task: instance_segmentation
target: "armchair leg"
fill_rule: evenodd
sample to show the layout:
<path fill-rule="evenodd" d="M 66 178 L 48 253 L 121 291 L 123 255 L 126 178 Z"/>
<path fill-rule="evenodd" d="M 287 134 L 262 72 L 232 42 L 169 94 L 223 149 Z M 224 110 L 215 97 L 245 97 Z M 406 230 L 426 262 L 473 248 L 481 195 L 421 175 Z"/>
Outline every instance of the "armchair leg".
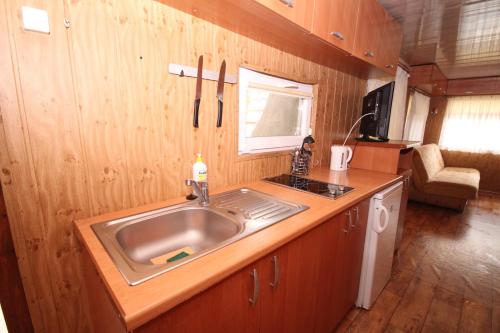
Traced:
<path fill-rule="evenodd" d="M 467 204 L 468 200 L 467 201 L 466 199 L 461 202 L 460 203 L 457 209 L 457 210 L 459 213 L 463 213 Z"/>

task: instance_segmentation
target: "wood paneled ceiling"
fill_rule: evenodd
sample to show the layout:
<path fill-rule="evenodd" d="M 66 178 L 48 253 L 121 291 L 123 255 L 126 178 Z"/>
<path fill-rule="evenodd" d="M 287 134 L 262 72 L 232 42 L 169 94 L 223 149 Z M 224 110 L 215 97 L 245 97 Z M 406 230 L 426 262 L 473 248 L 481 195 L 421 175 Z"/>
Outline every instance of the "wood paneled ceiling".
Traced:
<path fill-rule="evenodd" d="M 402 25 L 404 34 L 401 58 L 411 65 L 436 63 L 449 79 L 490 76 L 500 75 L 500 0 L 378 0 Z"/>

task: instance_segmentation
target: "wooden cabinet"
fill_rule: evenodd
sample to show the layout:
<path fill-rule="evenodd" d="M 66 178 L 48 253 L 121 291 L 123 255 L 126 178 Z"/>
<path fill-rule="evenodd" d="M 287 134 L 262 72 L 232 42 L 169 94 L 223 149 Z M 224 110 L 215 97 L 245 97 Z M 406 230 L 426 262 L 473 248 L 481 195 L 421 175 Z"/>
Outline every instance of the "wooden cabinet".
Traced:
<path fill-rule="evenodd" d="M 409 169 L 402 172 L 403 178 L 403 188 L 401 200 L 397 231 L 396 234 L 395 247 L 395 251 L 398 251 L 400 247 L 403 235 L 404 229 L 404 225 L 409 195 L 409 190 L 412 171 L 413 170 Z"/>
<path fill-rule="evenodd" d="M 381 42 L 385 18 L 385 12 L 379 3 L 375 0 L 365 0 L 360 3 L 358 14 L 356 32 L 353 53 L 353 55 L 374 65 L 378 64 L 378 60 L 380 56 L 379 52 L 381 48 Z"/>
<path fill-rule="evenodd" d="M 153 332 L 186 333 L 252 332 L 266 333 L 283 332 L 292 333 L 313 332 L 324 333 L 331 332 L 343 318 L 355 303 L 358 290 L 368 212 L 369 198 L 342 213 L 323 223 L 208 289 L 133 331 L 137 333 Z M 86 282 L 92 291 L 90 295 L 97 310 L 92 312 L 92 317 L 96 331 L 108 331 L 123 332 L 125 328 L 100 279 L 88 259 Z"/>
<path fill-rule="evenodd" d="M 377 0 L 317 0 L 313 1 L 299 0 L 255 0 L 258 2 L 317 36 L 323 40 L 379 68 L 392 75 L 396 73 L 402 41 L 402 31 L 401 27 Z"/>
<path fill-rule="evenodd" d="M 311 31 L 312 22 L 313 18 L 313 1 L 303 0 L 254 0 L 257 2 L 268 8 L 308 31 Z"/>
<path fill-rule="evenodd" d="M 353 51 L 353 55 L 374 65 L 393 75 L 396 73 L 396 72 L 402 40 L 402 30 L 400 26 L 384 8 L 375 0 L 365 0 L 360 3 L 358 14 L 355 41 Z"/>
<path fill-rule="evenodd" d="M 290 276 L 292 268 L 289 263 L 288 246 L 284 246 L 274 253 L 261 260 L 260 266 L 264 286 L 261 307 L 261 332 L 283 332 L 288 325 L 288 312 L 293 311 L 297 304 L 297 300 L 291 302 L 288 305 L 286 301 L 287 295 L 287 290 L 293 282 L 289 277 L 287 282 L 283 279 Z"/>
<path fill-rule="evenodd" d="M 322 258 L 322 271 L 320 284 L 324 286 L 318 295 L 316 308 L 318 308 L 315 332 L 330 332 L 335 328 L 354 305 L 357 299 L 361 270 L 367 221 L 370 201 L 366 199 L 354 207 L 335 217 L 333 223 L 329 222 L 328 228 L 325 232 L 325 237 L 332 240 L 327 246 Z"/>
<path fill-rule="evenodd" d="M 390 140 L 386 142 L 347 141 L 347 143 L 354 151 L 353 156 L 349 164 L 351 168 L 361 169 L 386 173 L 393 174 L 400 174 L 404 171 L 412 168 L 412 163 L 413 149 L 421 144 L 417 141 L 395 140 Z"/>
<path fill-rule="evenodd" d="M 322 273 L 321 260 L 326 245 L 333 242 L 325 237 L 324 230 L 334 222 L 330 221 L 317 227 L 233 275 L 220 283 L 143 326 L 133 332 L 151 332 L 166 331 L 170 333 L 193 332 L 249 332 L 272 333 L 276 332 L 299 333 L 313 331 L 318 312 L 315 307 L 317 298 L 324 286 L 318 282 Z"/>
<path fill-rule="evenodd" d="M 359 286 L 366 228 L 370 201 L 367 199 L 357 205 L 338 215 L 281 248 L 275 253 L 261 261 L 264 280 L 261 307 L 261 332 L 283 332 L 292 333 L 313 332 L 324 333 L 332 331 L 355 304 Z M 277 259 L 279 263 L 280 278 L 276 279 L 274 266 Z M 280 281 L 276 288 L 270 287 L 276 281 Z"/>
<path fill-rule="evenodd" d="M 415 87 L 428 93 L 432 96 L 442 96 L 446 94 L 448 89 L 448 81 L 437 65 L 433 64 L 424 65 L 411 66 L 410 71 L 410 75 L 408 83 L 408 87 Z"/>
<path fill-rule="evenodd" d="M 383 69 L 391 75 L 395 75 L 397 68 L 399 60 L 399 56 L 402 43 L 402 39 L 403 35 L 401 26 L 395 21 L 389 13 L 385 12 L 385 17 L 383 29 L 381 36 L 381 43 L 379 53 L 380 53 L 380 57 L 377 62 L 378 66 Z"/>
<path fill-rule="evenodd" d="M 343 241 L 344 235 L 344 230 L 348 230 L 346 224 L 345 214 L 339 214 L 330 221 L 325 223 L 326 226 L 323 237 L 332 241 L 325 244 L 325 248 L 321 257 L 321 265 L 322 269 L 320 278 L 318 284 L 322 286 L 322 295 L 316 299 L 316 308 L 321 310 L 317 314 L 314 332 L 330 332 L 338 323 L 342 316 L 340 312 L 340 296 L 342 289 L 338 283 L 341 283 L 341 279 L 336 278 L 343 273 L 342 264 L 348 263 L 343 258 L 343 249 L 342 254 L 337 252 L 337 249 L 346 245 Z"/>
<path fill-rule="evenodd" d="M 322 270 L 321 260 L 327 239 L 325 235 L 325 230 L 331 221 L 317 227 L 284 246 L 275 253 L 261 261 L 262 265 L 263 287 L 261 310 L 261 332 L 271 333 L 278 332 L 287 332 L 291 333 L 312 332 L 314 327 L 318 311 L 315 307 L 318 291 L 324 286 L 319 283 Z M 279 278 L 276 277 L 275 256 L 278 260 Z M 274 287 L 270 284 L 278 285 Z"/>
<path fill-rule="evenodd" d="M 136 329 L 133 333 L 152 332 L 186 333 L 191 332 L 216 333 L 229 332 L 255 333 L 259 332 L 260 295 L 254 293 L 259 289 L 254 286 L 254 281 L 260 282 L 259 272 L 254 276 L 254 269 L 258 272 L 258 262 L 243 269 L 216 285 L 176 307 L 165 314 Z M 257 301 L 254 306 L 249 300 L 255 296 Z"/>
<path fill-rule="evenodd" d="M 388 73 L 394 75 L 396 71 L 402 39 L 402 32 L 399 25 L 376 0 L 254 0 L 242 1 L 220 0 L 186 0 L 182 1 L 170 0 L 156 0 L 210 22 L 273 47 L 278 47 L 284 51 L 336 69 L 339 61 L 343 62 L 357 72 L 364 76 L 370 76 Z M 365 64 L 369 63 L 383 71 L 375 71 Z"/>
<path fill-rule="evenodd" d="M 356 24 L 360 0 L 315 0 L 314 13 L 312 27 L 312 33 L 318 36 L 328 42 L 352 54 L 354 43 Z"/>
<path fill-rule="evenodd" d="M 346 283 L 347 289 L 347 298 L 348 302 L 346 302 L 347 311 L 353 306 L 357 299 L 358 295 L 364 249 L 365 237 L 369 211 L 370 199 L 366 199 L 351 210 L 351 219 L 355 221 L 353 226 L 348 233 L 349 242 L 346 255 L 350 259 L 346 269 L 348 279 Z"/>

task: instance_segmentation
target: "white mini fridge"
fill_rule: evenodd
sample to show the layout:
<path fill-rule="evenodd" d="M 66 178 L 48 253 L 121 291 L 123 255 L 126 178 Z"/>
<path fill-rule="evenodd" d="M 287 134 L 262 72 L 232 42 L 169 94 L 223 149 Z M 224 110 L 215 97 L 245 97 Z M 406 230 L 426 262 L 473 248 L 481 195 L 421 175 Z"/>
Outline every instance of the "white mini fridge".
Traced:
<path fill-rule="evenodd" d="M 358 297 L 356 305 L 365 309 L 369 309 L 375 301 L 389 280 L 391 276 L 396 234 L 398 222 L 403 183 L 399 182 L 376 194 L 371 198 L 368 222 L 366 233 L 364 252 Z"/>

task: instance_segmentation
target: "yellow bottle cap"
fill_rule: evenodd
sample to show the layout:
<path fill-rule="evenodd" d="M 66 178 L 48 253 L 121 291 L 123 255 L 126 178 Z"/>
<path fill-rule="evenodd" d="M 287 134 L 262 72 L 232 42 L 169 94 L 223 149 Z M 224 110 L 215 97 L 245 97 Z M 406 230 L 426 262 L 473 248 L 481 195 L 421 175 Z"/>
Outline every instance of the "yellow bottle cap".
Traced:
<path fill-rule="evenodd" d="M 198 153 L 197 155 L 196 162 L 203 162 L 202 156 L 201 153 Z"/>

